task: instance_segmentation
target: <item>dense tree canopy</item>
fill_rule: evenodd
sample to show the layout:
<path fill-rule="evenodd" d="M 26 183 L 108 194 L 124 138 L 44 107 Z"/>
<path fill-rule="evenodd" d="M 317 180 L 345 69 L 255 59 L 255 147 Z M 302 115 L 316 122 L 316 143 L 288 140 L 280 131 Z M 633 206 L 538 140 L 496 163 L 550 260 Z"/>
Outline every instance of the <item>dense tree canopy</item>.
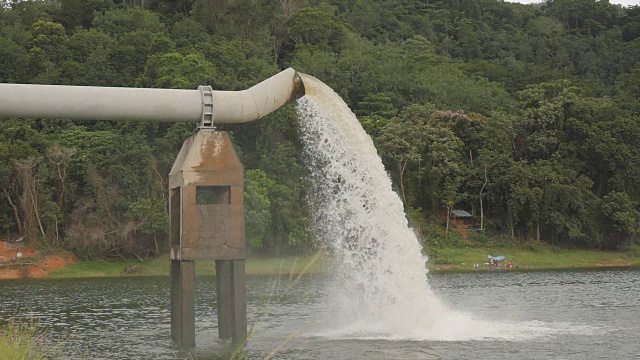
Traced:
<path fill-rule="evenodd" d="M 640 7 L 613 6 L 606 0 L 548 0 L 531 6 L 494 0 L 365 0 L 349 1 L 327 0 L 125 0 L 6 0 L 0 2 L 0 82 L 114 86 L 133 86 L 192 89 L 204 83 L 223 90 L 243 89 L 289 66 L 322 79 L 345 99 L 373 139 L 402 200 L 413 219 L 438 218 L 453 208 L 463 208 L 475 214 L 475 226 L 526 242 L 534 240 L 565 245 L 615 249 L 635 240 L 640 228 L 640 50 Z M 32 119 L 5 119 L 0 122 L 0 229 L 9 236 L 22 234 L 45 245 L 67 247 L 86 257 L 142 255 L 161 251 L 166 245 L 166 177 L 182 141 L 195 131 L 191 124 L 125 123 Z M 290 106 L 259 122 L 228 127 L 246 169 L 247 241 L 255 252 L 303 251 L 312 247 L 304 171 L 295 113 Z"/>

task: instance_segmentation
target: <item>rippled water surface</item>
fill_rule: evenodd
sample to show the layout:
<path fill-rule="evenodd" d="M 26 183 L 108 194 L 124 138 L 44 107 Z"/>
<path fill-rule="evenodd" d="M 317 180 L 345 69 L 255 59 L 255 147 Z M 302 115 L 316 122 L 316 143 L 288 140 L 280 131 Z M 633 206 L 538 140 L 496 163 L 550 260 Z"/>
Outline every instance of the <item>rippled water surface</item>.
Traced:
<path fill-rule="evenodd" d="M 247 358 L 263 358 L 274 353 L 274 358 L 291 359 L 456 359 L 483 358 L 546 359 L 640 359 L 640 271 L 636 269 L 616 270 L 544 272 L 493 272 L 429 275 L 431 287 L 447 306 L 477 319 L 486 320 L 492 327 L 501 326 L 506 330 L 500 337 L 466 336 L 447 334 L 424 340 L 380 339 L 370 333 L 362 336 L 332 328 L 332 318 L 338 312 L 330 307 L 330 277 L 317 275 L 304 277 L 297 285 L 290 287 L 287 277 L 248 277 L 248 318 L 253 330 L 246 353 Z M 189 358 L 190 354 L 172 346 L 170 342 L 169 279 L 164 277 L 137 278 L 0 281 L 0 316 L 5 319 L 17 313 L 24 317 L 39 319 L 39 325 L 48 329 L 48 341 L 62 348 L 66 359 L 174 359 Z M 197 347 L 192 354 L 195 359 L 228 358 L 233 350 L 227 342 L 217 340 L 214 277 L 198 278 L 196 317 Z"/>

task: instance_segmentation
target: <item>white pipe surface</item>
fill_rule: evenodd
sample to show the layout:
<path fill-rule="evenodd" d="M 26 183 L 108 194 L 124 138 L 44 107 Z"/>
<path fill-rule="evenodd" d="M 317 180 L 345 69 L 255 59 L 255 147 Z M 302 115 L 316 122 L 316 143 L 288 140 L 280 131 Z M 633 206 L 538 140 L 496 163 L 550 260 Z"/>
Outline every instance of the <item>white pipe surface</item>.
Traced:
<path fill-rule="evenodd" d="M 50 85 L 0 84 L 0 117 L 39 118 L 49 118 L 89 120 L 135 120 L 158 121 L 199 121 L 201 113 L 201 96 L 199 90 L 178 90 L 156 89 L 66 86 Z"/>
<path fill-rule="evenodd" d="M 240 91 L 213 91 L 213 115 L 214 123 L 239 123 L 251 121 L 262 117 L 276 110 L 285 105 L 294 99 L 298 90 L 301 85 L 301 81 L 294 69 L 289 68 L 254 86 L 246 90 Z"/>
<path fill-rule="evenodd" d="M 0 84 L 0 117 L 77 119 L 82 120 L 131 120 L 177 122 L 200 122 L 205 111 L 203 96 L 200 90 L 185 90 L 105 87 L 15 84 Z M 295 93 L 299 87 L 299 79 L 294 69 L 288 69 L 279 73 L 247 90 L 239 91 L 213 91 L 213 123 L 237 123 L 255 120 L 276 110 L 295 98 Z"/>

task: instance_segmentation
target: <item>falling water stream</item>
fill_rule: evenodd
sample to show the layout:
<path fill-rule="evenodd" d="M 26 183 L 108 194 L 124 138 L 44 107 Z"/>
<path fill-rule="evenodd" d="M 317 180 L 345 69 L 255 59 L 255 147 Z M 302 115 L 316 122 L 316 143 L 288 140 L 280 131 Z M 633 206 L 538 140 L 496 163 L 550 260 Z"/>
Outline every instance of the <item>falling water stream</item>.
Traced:
<path fill-rule="evenodd" d="M 337 264 L 336 277 L 326 299 L 339 313 L 325 324 L 327 329 L 322 335 L 331 337 L 372 339 L 449 340 L 528 337 L 549 331 L 542 323 L 506 324 L 480 320 L 458 311 L 450 310 L 432 291 L 427 280 L 426 261 L 415 233 L 408 225 L 401 200 L 392 188 L 392 183 L 372 142 L 349 107 L 330 87 L 313 77 L 302 75 L 306 93 L 297 103 L 297 110 L 301 123 L 301 131 L 307 165 L 311 174 L 311 200 L 313 215 L 313 232 L 335 259 Z"/>

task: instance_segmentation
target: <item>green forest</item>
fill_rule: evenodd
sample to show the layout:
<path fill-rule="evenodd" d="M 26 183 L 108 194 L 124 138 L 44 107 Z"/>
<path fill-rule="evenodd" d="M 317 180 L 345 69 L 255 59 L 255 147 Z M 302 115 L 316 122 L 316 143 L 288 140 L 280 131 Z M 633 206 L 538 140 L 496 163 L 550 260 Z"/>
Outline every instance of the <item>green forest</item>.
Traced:
<path fill-rule="evenodd" d="M 414 227 L 419 230 L 427 246 L 440 242 L 461 243 L 447 228 L 446 213 L 461 208 L 473 214 L 476 241 L 492 236 L 516 243 L 617 250 L 635 244 L 640 223 L 640 6 L 624 8 L 604 0 L 551 0 L 528 6 L 493 0 L 71 0 L 10 1 L 0 1 L 0 82 L 193 89 L 206 84 L 220 90 L 242 90 L 288 67 L 316 76 L 337 91 L 355 112 L 375 144 Z M 85 258 L 151 256 L 167 249 L 167 176 L 183 141 L 195 132 L 197 124 L 19 119 L 0 120 L 0 238 L 14 239 L 21 235 L 47 249 L 68 249 Z M 307 197 L 306 173 L 294 105 L 290 105 L 258 122 L 227 126 L 245 166 L 246 235 L 253 254 L 301 253 L 314 248 Z"/>

